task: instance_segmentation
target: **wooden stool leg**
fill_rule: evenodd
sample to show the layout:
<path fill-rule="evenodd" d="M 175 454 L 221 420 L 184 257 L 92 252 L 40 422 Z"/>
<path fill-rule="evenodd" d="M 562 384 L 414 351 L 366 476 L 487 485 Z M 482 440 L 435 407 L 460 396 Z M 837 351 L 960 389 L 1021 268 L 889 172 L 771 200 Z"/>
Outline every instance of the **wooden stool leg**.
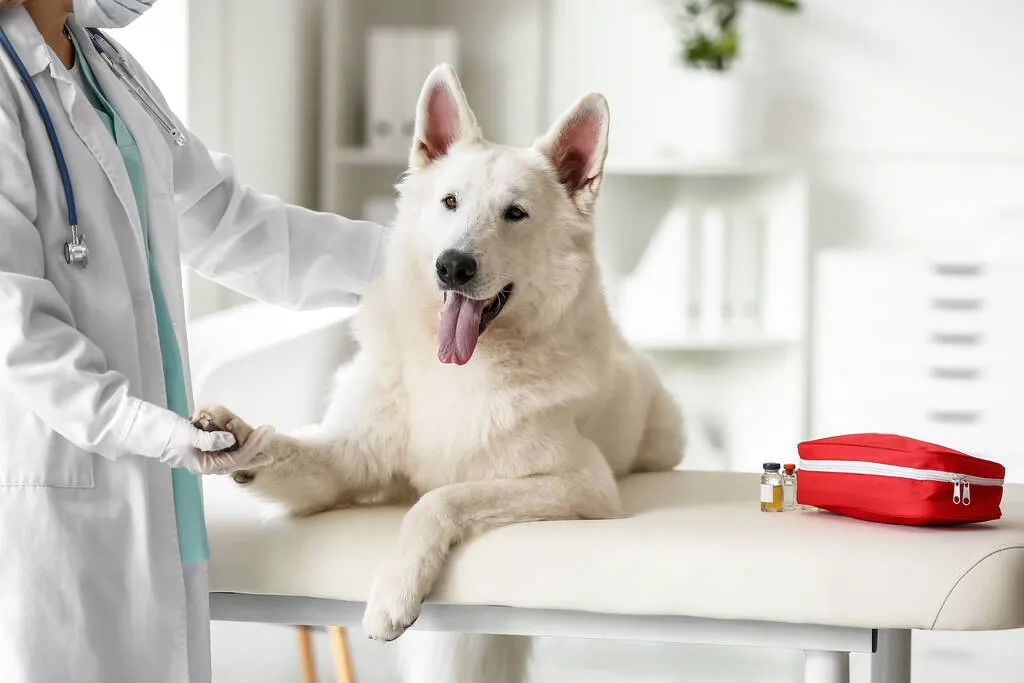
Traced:
<path fill-rule="evenodd" d="M 299 657 L 303 683 L 317 683 L 314 653 L 313 651 L 312 630 L 310 626 L 296 626 L 296 630 L 298 641 Z"/>
<path fill-rule="evenodd" d="M 347 640 L 345 628 L 336 627 L 327 627 L 327 629 L 332 651 L 335 671 L 335 675 L 337 683 L 354 683 L 354 678 L 352 670 L 350 655 Z"/>

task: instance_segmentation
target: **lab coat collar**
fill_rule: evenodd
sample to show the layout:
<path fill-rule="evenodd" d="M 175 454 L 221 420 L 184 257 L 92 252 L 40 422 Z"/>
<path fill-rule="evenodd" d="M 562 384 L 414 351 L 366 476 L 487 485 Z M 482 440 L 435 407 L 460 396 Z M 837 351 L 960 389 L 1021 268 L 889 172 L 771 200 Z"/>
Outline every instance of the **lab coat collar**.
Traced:
<path fill-rule="evenodd" d="M 52 61 L 57 58 L 48 47 L 30 15 L 22 5 L 16 5 L 0 11 L 0 21 L 11 42 L 27 69 L 30 75 L 34 77 L 49 67 L 54 71 Z"/>

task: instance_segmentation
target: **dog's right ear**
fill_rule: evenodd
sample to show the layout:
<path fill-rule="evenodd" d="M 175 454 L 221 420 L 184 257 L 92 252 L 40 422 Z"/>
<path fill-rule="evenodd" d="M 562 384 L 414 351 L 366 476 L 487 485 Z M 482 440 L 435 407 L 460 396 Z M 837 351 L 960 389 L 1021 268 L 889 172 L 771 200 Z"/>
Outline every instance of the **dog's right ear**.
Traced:
<path fill-rule="evenodd" d="M 409 161 L 411 168 L 421 168 L 446 155 L 450 147 L 458 141 L 480 139 L 480 133 L 474 115 L 470 109 L 454 69 L 449 64 L 441 64 L 433 69 L 426 80 L 418 100 L 414 138 Z"/>

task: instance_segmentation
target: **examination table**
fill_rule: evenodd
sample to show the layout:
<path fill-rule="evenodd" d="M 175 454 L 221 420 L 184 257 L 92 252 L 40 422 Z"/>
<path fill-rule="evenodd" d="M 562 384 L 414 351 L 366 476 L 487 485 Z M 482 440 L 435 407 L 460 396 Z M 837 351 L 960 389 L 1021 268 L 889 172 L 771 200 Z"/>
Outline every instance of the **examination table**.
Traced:
<path fill-rule="evenodd" d="M 620 483 L 628 518 L 616 520 L 527 523 L 498 529 L 473 538 L 454 550 L 414 629 L 793 648 L 806 651 L 805 682 L 838 683 L 849 681 L 849 652 L 872 653 L 872 683 L 910 683 L 911 629 L 992 630 L 1024 627 L 1024 486 L 1006 486 L 1000 521 L 967 527 L 934 529 L 871 524 L 820 512 L 761 513 L 757 474 L 678 471 L 631 476 Z M 376 566 L 396 538 L 404 509 L 388 507 L 337 510 L 298 520 L 276 515 L 226 477 L 206 477 L 205 490 L 211 549 L 211 609 L 214 620 L 351 627 L 352 637 L 360 637 L 362 611 Z M 352 347 L 344 341 L 347 312 L 287 315 L 256 305 L 214 316 L 190 330 L 199 400 L 223 402 L 253 423 L 273 422 L 284 430 L 317 418 L 330 373 L 309 366 L 337 364 Z M 258 391 L 253 365 L 271 373 L 276 391 Z M 225 351 L 217 340 L 245 340 Z M 288 364 L 306 365 L 306 373 Z"/>

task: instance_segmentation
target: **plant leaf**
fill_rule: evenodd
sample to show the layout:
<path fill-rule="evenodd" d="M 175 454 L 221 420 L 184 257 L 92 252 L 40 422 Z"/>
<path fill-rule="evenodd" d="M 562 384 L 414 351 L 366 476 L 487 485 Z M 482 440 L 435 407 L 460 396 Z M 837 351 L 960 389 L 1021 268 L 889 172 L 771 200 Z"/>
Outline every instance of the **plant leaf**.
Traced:
<path fill-rule="evenodd" d="M 799 2 L 799 0 L 754 0 L 762 4 L 772 6 L 779 9 L 789 11 L 797 11 L 801 9 Z"/>

